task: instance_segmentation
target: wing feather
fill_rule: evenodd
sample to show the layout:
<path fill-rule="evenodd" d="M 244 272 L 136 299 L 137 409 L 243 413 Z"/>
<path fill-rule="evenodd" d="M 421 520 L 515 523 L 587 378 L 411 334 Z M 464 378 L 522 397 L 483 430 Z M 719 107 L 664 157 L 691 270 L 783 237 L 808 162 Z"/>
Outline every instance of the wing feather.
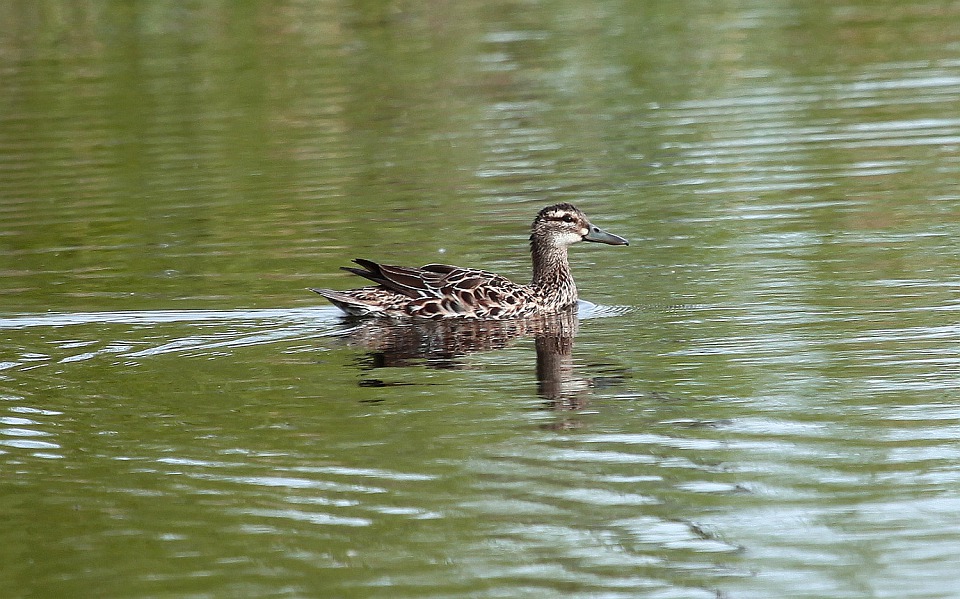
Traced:
<path fill-rule="evenodd" d="M 392 293 L 409 298 L 406 308 L 408 314 L 429 317 L 439 317 L 445 315 L 477 317 L 498 317 L 527 312 L 534 300 L 529 289 L 525 286 L 515 284 L 502 276 L 486 271 L 441 264 L 428 264 L 419 268 L 380 264 L 369 260 L 357 259 L 353 261 L 362 268 L 342 267 L 347 271 L 370 280 L 380 286 L 371 290 L 381 289 L 380 293 Z M 354 302 L 365 303 L 366 298 L 353 297 Z"/>

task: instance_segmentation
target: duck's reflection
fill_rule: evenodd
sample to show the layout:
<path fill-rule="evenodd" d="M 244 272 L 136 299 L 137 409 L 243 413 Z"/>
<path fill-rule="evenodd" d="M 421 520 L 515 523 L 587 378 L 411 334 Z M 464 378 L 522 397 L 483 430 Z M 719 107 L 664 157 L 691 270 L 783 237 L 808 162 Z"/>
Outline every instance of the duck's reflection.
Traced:
<path fill-rule="evenodd" d="M 462 366 L 459 359 L 469 354 L 500 349 L 519 337 L 534 337 L 536 352 L 536 373 L 539 395 L 548 400 L 551 406 L 557 408 L 575 409 L 583 406 L 591 384 L 590 380 L 576 376 L 572 354 L 574 342 L 580 322 L 574 309 L 566 312 L 512 320 L 486 321 L 453 319 L 422 321 L 402 321 L 375 319 L 362 321 L 343 335 L 349 345 L 366 350 L 370 368 L 406 366 L 416 364 L 436 368 L 458 368 Z M 374 381 L 365 381 L 369 386 Z"/>

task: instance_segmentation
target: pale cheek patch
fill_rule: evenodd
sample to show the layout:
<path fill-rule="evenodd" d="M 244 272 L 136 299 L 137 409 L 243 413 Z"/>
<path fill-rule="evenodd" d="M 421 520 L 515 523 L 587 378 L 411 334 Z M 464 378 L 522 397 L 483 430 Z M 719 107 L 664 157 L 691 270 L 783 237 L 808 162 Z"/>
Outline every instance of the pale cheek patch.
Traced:
<path fill-rule="evenodd" d="M 580 231 L 580 235 L 582 236 L 586 236 L 588 234 L 589 230 L 590 229 L 584 228 L 583 227 Z"/>

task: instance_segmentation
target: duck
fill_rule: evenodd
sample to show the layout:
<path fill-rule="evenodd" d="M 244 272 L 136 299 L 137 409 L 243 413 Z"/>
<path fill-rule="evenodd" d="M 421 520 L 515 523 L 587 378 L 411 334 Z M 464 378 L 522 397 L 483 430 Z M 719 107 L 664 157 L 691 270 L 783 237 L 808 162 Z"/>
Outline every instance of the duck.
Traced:
<path fill-rule="evenodd" d="M 493 320 L 522 318 L 540 314 L 552 314 L 572 309 L 578 303 L 578 291 L 572 275 L 568 259 L 568 247 L 583 241 L 619 246 L 630 245 L 627 239 L 603 230 L 592 224 L 583 211 L 569 203 L 558 203 L 539 210 L 531 226 L 530 247 L 533 274 L 530 284 L 516 283 L 501 275 L 483 270 L 440 264 L 428 264 L 418 268 L 383 264 L 365 259 L 352 260 L 359 267 L 341 267 L 341 269 L 369 280 L 376 285 L 347 290 L 308 288 L 324 297 L 348 316 L 427 319 L 460 319 Z"/>

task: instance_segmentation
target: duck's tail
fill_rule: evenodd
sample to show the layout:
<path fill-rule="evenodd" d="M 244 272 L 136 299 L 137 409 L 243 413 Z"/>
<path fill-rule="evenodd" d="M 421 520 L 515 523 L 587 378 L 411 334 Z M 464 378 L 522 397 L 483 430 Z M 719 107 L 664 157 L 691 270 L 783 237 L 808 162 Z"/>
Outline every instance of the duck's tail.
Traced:
<path fill-rule="evenodd" d="M 382 308 L 376 305 L 372 305 L 359 298 L 351 296 L 347 293 L 323 288 L 307 288 L 312 291 L 324 297 L 345 313 L 351 316 L 362 316 L 373 315 L 382 312 Z"/>

